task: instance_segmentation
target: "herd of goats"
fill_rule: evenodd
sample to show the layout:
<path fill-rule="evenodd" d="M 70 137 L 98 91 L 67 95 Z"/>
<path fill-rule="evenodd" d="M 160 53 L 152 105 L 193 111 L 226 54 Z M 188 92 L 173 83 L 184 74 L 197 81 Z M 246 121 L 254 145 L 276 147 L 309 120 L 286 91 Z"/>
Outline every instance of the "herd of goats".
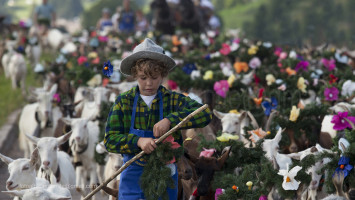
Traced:
<path fill-rule="evenodd" d="M 60 72 L 58 75 L 47 73 L 42 87 L 32 89 L 29 103 L 23 107 L 18 123 L 19 129 L 19 144 L 24 153 L 24 158 L 14 159 L 0 153 L 1 160 L 7 164 L 10 175 L 6 182 L 6 193 L 25 200 L 40 199 L 72 199 L 71 190 L 76 189 L 83 199 L 89 191 L 108 178 L 123 165 L 123 160 L 120 154 L 107 153 L 105 166 L 98 164 L 95 160 L 95 151 L 100 154 L 105 153 L 106 149 L 99 139 L 100 129 L 97 119 L 103 118 L 100 114 L 101 104 L 106 103 L 112 104 L 117 94 L 127 91 L 136 85 L 135 81 L 128 82 L 127 80 L 109 84 L 103 88 L 100 77 L 98 82 L 93 81 L 87 86 L 74 87 Z M 184 147 L 192 158 L 198 158 L 198 160 L 192 160 L 187 156 L 183 156 L 178 160 L 179 188 L 179 199 L 192 199 L 196 187 L 201 199 L 214 199 L 214 192 L 211 192 L 211 171 L 219 170 L 228 158 L 230 150 L 228 148 L 220 157 L 202 158 L 197 150 L 201 139 L 197 133 L 201 133 L 207 141 L 216 141 L 215 128 L 212 124 L 202 129 L 183 131 L 184 138 L 192 138 L 184 141 Z M 25 81 L 27 70 L 32 70 L 39 64 L 43 48 L 61 49 L 61 52 L 72 53 L 79 51 L 79 47 L 58 30 L 49 30 L 46 41 L 41 41 L 33 44 L 29 43 L 25 49 L 26 55 L 16 51 L 18 41 L 7 40 L 1 42 L 1 62 L 5 77 L 11 79 L 13 89 L 17 88 L 19 83 L 24 95 L 27 95 Z M 273 139 L 264 139 L 262 146 L 265 156 L 276 167 L 280 169 L 287 169 L 287 166 L 292 164 L 292 159 L 302 160 L 308 155 L 331 151 L 318 145 L 299 152 L 288 154 L 281 154 L 278 150 L 282 132 L 281 127 Z M 244 128 L 251 124 L 259 127 L 249 112 L 235 113 L 225 113 L 214 110 L 214 118 L 218 120 L 223 133 L 235 133 L 246 146 L 252 146 L 246 136 Z M 324 158 L 308 169 L 313 179 L 306 188 L 300 199 L 316 199 L 320 196 L 327 196 L 326 192 L 317 190 L 322 176 L 317 173 L 328 160 Z M 322 126 L 322 133 L 328 135 L 331 140 L 323 141 L 322 146 L 330 145 L 335 134 L 330 124 L 331 117 L 325 117 Z M 103 190 L 110 194 L 109 199 L 116 199 L 119 180 L 119 176 L 111 182 Z M 338 194 L 326 197 L 326 199 L 346 199 L 341 181 L 334 181 Z M 351 110 L 355 108 L 354 104 L 341 103 L 330 108 L 335 112 Z M 72 101 L 68 103 L 53 104 L 56 100 L 56 94 L 71 96 Z M 82 34 L 81 45 L 88 41 L 89 34 Z M 36 35 L 36 31 L 29 29 L 29 39 Z M 196 175 L 195 168 L 206 170 Z M 269 195 L 269 200 L 277 191 L 273 189 Z M 118 67 L 120 61 L 113 61 L 114 67 Z M 345 147 L 344 141 L 340 140 L 338 145 Z M 269 122 L 267 122 L 264 130 L 268 130 Z M 30 67 L 26 66 L 30 63 Z"/>

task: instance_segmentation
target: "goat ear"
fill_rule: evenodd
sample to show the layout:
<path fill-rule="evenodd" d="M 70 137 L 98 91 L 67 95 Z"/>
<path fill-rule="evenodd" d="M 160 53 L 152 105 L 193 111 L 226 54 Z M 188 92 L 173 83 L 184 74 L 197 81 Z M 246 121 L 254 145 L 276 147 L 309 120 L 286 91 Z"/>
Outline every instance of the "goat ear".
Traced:
<path fill-rule="evenodd" d="M 57 90 L 57 86 L 58 88 L 57 84 L 54 84 L 51 88 L 49 94 L 50 92 L 50 96 L 53 97 L 53 96 L 56 92 Z"/>
<path fill-rule="evenodd" d="M 281 133 L 285 130 L 282 130 L 281 126 L 278 131 L 273 140 L 277 142 L 278 143 L 279 143 L 282 137 L 282 134 Z"/>
<path fill-rule="evenodd" d="M 287 157 L 292 158 L 298 160 L 300 160 L 301 154 L 299 153 L 293 153 L 289 154 L 285 154 Z"/>
<path fill-rule="evenodd" d="M 57 138 L 57 141 L 59 145 L 60 145 L 66 142 L 70 137 L 72 133 L 72 130 L 70 131 L 64 135 Z"/>
<path fill-rule="evenodd" d="M 17 196 L 22 198 L 24 196 L 25 190 L 14 190 L 10 191 L 2 191 L 2 192 L 13 196 Z"/>
<path fill-rule="evenodd" d="M 30 164 L 33 166 L 35 166 L 39 158 L 39 155 L 38 148 L 35 148 L 31 155 L 30 160 Z"/>
<path fill-rule="evenodd" d="M 8 165 L 12 162 L 13 162 L 13 158 L 12 160 L 11 158 L 4 155 L 0 153 L 0 159 Z"/>
<path fill-rule="evenodd" d="M 220 119 L 222 119 L 226 114 L 227 113 L 223 113 L 218 111 L 214 109 L 213 112 L 216 117 Z"/>
<path fill-rule="evenodd" d="M 221 170 L 225 162 L 229 156 L 229 154 L 231 150 L 231 146 L 227 146 L 229 147 L 225 147 L 222 152 L 222 156 L 217 159 L 217 165 L 215 169 L 217 171 Z"/>
<path fill-rule="evenodd" d="M 34 136 L 30 135 L 29 135 L 25 133 L 26 136 L 32 143 L 37 144 L 40 139 Z"/>
<path fill-rule="evenodd" d="M 67 125 L 71 125 L 71 121 L 73 121 L 69 118 L 61 118 L 62 121 Z"/>

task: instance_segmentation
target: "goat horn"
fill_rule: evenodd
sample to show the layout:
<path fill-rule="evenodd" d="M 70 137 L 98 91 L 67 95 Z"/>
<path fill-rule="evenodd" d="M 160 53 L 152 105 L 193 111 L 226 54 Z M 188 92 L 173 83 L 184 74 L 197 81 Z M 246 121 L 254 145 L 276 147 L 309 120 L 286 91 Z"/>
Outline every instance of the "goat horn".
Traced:
<path fill-rule="evenodd" d="M 355 131 L 355 126 L 353 122 L 350 120 L 346 118 L 344 118 L 351 126 L 353 131 L 354 129 Z"/>
<path fill-rule="evenodd" d="M 347 107 L 343 105 L 339 105 L 339 107 L 343 108 L 345 111 L 350 112 L 350 111 Z"/>
<path fill-rule="evenodd" d="M 266 123 L 265 128 L 266 131 L 270 131 L 270 127 L 272 119 L 273 119 L 278 112 L 278 111 L 273 110 L 270 115 Z"/>
<path fill-rule="evenodd" d="M 247 111 L 247 113 L 249 117 L 252 121 L 252 126 L 253 124 L 254 129 L 258 129 L 259 127 L 259 126 L 256 120 L 250 111 Z"/>

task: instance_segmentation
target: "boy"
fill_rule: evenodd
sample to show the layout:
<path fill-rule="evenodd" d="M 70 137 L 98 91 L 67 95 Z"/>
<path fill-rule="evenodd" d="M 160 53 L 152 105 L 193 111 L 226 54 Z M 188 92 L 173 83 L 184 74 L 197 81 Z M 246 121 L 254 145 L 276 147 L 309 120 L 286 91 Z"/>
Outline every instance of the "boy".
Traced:
<path fill-rule="evenodd" d="M 168 72 L 176 66 L 175 61 L 164 53 L 163 48 L 157 45 L 150 39 L 145 39 L 142 43 L 136 46 L 131 55 L 122 60 L 120 68 L 121 73 L 129 76 L 133 76 L 138 82 L 138 86 L 126 92 L 119 95 L 110 111 L 107 122 L 104 142 L 107 149 L 110 152 L 123 154 L 124 162 L 128 161 L 136 154 L 143 150 L 145 153 L 150 154 L 156 147 L 154 139 L 158 138 L 164 134 L 171 128 L 178 124 L 181 120 L 198 108 L 203 106 L 190 98 L 178 93 L 170 91 L 161 85 Z M 140 159 L 131 165 L 123 171 L 120 177 L 119 192 L 119 200 L 130 200 L 145 199 L 144 195 L 140 187 L 139 179 L 143 171 L 144 164 L 144 159 Z M 207 109 L 192 118 L 183 127 L 184 129 L 193 128 L 200 128 L 208 125 L 212 118 L 211 110 Z M 172 176 L 175 184 L 175 189 L 167 188 L 170 200 L 177 200 L 177 173 L 176 164 L 171 164 L 172 171 L 176 173 Z M 174 134 L 175 141 L 182 145 L 182 137 L 180 132 Z"/>

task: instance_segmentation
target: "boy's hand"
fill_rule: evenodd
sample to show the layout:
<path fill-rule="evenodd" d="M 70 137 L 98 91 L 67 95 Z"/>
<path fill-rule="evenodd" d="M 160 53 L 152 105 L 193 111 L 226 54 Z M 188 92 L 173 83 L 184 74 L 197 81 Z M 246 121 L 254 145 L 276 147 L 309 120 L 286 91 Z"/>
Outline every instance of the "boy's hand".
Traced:
<path fill-rule="evenodd" d="M 149 138 L 141 137 L 138 139 L 137 146 L 139 147 L 147 154 L 149 154 L 154 151 L 155 148 L 157 147 L 153 138 Z"/>
<path fill-rule="evenodd" d="M 154 137 L 158 138 L 164 134 L 169 130 L 171 123 L 167 118 L 165 118 L 163 119 L 154 125 L 153 130 Z"/>

